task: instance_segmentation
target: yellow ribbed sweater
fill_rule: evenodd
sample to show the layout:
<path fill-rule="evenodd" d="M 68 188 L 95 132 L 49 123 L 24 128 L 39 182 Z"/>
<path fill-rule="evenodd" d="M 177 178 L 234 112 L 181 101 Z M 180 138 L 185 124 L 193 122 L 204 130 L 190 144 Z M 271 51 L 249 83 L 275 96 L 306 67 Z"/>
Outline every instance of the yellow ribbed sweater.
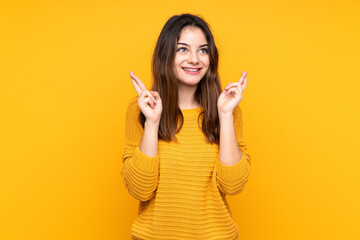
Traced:
<path fill-rule="evenodd" d="M 123 156 L 123 166 L 121 172 L 125 187 L 132 196 L 140 201 L 138 215 L 132 225 L 131 232 L 132 239 L 157 240 L 193 240 L 197 239 L 210 240 L 227 240 L 238 239 L 238 228 L 231 216 L 231 212 L 225 195 L 234 195 L 240 193 L 248 181 L 250 170 L 250 158 L 243 138 L 241 110 L 238 104 L 233 113 L 235 130 L 238 144 L 242 152 L 242 160 L 231 166 L 223 165 L 219 159 L 219 145 L 207 143 L 204 135 L 198 124 L 197 118 L 203 107 L 192 109 L 183 109 L 184 122 L 181 130 L 176 136 L 179 143 L 173 142 L 158 141 L 158 153 L 156 157 L 151 157 L 141 152 L 139 147 L 143 132 L 143 128 L 137 120 L 140 112 L 137 101 L 138 97 L 134 97 L 129 103 L 126 115 L 125 138 L 125 148 Z M 200 117 L 200 127 L 202 122 Z"/>

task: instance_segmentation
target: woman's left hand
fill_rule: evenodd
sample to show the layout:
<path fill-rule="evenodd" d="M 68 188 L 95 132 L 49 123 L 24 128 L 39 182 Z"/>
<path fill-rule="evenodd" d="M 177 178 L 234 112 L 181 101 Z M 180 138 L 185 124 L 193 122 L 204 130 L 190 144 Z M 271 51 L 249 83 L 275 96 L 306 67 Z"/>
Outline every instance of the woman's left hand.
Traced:
<path fill-rule="evenodd" d="M 240 102 L 242 99 L 242 95 L 246 87 L 247 83 L 247 72 L 242 72 L 242 74 L 238 82 L 228 83 L 224 90 L 220 95 L 217 102 L 217 106 L 219 115 L 221 115 L 232 114 L 235 108 Z"/>

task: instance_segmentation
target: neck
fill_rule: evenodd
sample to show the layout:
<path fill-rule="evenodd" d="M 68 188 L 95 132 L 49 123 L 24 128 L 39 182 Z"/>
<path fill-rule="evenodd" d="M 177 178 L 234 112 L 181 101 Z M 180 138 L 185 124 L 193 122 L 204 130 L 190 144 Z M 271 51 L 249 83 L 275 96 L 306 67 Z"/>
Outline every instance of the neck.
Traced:
<path fill-rule="evenodd" d="M 197 85 L 194 86 L 184 85 L 179 84 L 178 87 L 178 104 L 180 109 L 188 109 L 200 107 L 200 105 L 199 103 L 195 101 L 194 96 L 195 90 L 196 92 Z"/>

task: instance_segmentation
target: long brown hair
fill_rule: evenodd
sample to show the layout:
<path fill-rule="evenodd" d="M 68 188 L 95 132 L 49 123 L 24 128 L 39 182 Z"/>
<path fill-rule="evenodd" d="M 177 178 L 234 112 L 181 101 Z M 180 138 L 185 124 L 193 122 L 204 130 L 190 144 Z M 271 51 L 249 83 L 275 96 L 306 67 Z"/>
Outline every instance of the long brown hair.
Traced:
<path fill-rule="evenodd" d="M 174 15 L 167 21 L 163 28 L 157 41 L 152 60 L 152 67 L 153 83 L 152 90 L 157 91 L 162 99 L 163 109 L 159 125 L 158 138 L 165 141 L 176 140 L 175 134 L 181 130 L 184 119 L 181 111 L 178 105 L 178 97 L 177 80 L 173 71 L 173 67 L 177 44 L 180 37 L 180 33 L 183 28 L 189 26 L 201 29 L 207 39 L 210 64 L 207 72 L 198 84 L 197 88 L 194 95 L 195 100 L 205 109 L 199 116 L 198 121 L 203 114 L 202 126 L 202 130 L 208 142 L 211 143 L 219 144 L 219 138 L 220 132 L 219 119 L 217 107 L 217 101 L 221 91 L 221 85 L 218 73 L 218 53 L 213 36 L 207 23 L 200 17 L 190 14 Z M 140 112 L 139 120 L 143 127 L 146 119 L 142 112 Z"/>

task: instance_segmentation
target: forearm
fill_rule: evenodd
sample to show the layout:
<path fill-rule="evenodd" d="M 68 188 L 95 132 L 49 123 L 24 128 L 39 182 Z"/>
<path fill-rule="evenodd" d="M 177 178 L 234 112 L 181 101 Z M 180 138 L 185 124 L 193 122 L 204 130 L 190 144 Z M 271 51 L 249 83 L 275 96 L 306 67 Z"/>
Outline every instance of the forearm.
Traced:
<path fill-rule="evenodd" d="M 157 188 L 159 179 L 159 157 L 151 157 L 145 154 L 137 147 L 126 147 L 123 159 L 125 158 L 121 173 L 125 187 L 132 196 L 137 199 L 141 201 L 146 201 L 152 198 Z"/>
<path fill-rule="evenodd" d="M 135 198 L 141 201 L 147 201 L 153 197 L 157 188 L 159 179 L 159 158 L 157 157 L 158 129 L 157 125 L 147 124 L 146 122 L 142 138 L 139 147 L 134 146 L 130 147 L 126 146 L 125 151 L 126 155 L 123 156 L 130 156 L 125 162 L 122 171 L 122 175 L 125 186 L 130 194 Z"/>
<path fill-rule="evenodd" d="M 242 153 L 239 147 L 237 142 L 232 112 L 231 114 L 221 115 L 219 115 L 220 123 L 220 147 L 219 158 L 221 162 L 225 165 L 230 166 L 235 164 L 240 161 L 242 157 Z"/>
<path fill-rule="evenodd" d="M 140 147 L 141 152 L 149 156 L 154 157 L 157 155 L 158 149 L 158 132 L 159 124 L 157 121 L 156 123 L 152 122 L 146 121 L 144 125 L 144 131 L 140 144 L 139 149 Z"/>

